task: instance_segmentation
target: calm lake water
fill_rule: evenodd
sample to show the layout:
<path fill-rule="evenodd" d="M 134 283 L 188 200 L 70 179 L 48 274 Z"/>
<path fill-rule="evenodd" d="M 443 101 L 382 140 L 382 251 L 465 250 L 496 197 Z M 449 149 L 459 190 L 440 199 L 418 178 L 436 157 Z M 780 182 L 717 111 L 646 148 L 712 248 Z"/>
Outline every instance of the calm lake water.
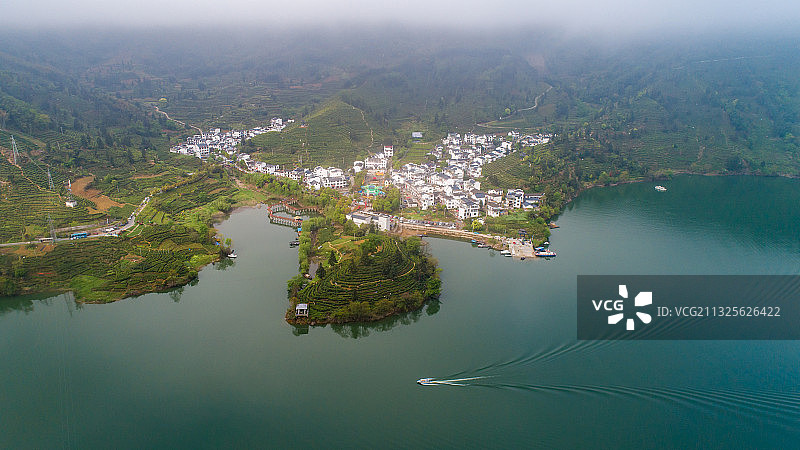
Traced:
<path fill-rule="evenodd" d="M 265 209 L 243 209 L 219 227 L 224 235 L 233 238 L 239 257 L 232 266 L 210 266 L 202 271 L 198 283 L 170 293 L 147 295 L 113 304 L 76 306 L 69 295 L 0 299 L 0 447 L 8 448 L 412 447 L 797 447 L 800 437 L 800 342 L 708 341 L 576 341 L 576 274 L 800 274 L 800 182 L 795 180 L 737 177 L 679 177 L 664 184 L 669 191 L 657 194 L 649 182 L 588 191 L 567 208 L 551 238 L 557 259 L 518 261 L 456 241 L 430 239 L 430 248 L 442 267 L 443 292 L 441 301 L 413 314 L 378 324 L 297 329 L 285 324 L 286 280 L 296 273 L 296 250 L 288 247 L 293 231 L 267 223 Z M 414 382 L 420 377 L 471 378 L 468 386 L 419 386 Z"/>

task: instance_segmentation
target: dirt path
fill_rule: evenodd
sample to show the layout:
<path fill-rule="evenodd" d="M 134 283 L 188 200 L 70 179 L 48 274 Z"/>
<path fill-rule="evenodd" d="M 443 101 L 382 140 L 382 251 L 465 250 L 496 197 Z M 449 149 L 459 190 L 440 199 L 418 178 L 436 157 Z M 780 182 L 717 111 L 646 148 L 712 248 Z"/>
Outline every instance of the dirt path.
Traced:
<path fill-rule="evenodd" d="M 87 177 L 79 178 L 72 183 L 72 193 L 77 196 L 91 201 L 95 203 L 99 212 L 106 212 L 112 206 L 120 207 L 124 205 L 117 202 L 104 195 L 100 190 L 94 189 L 87 189 L 87 186 L 94 180 L 94 176 L 89 176 Z"/>
<path fill-rule="evenodd" d="M 501 117 L 499 120 L 507 119 L 512 116 L 520 112 L 525 111 L 532 110 L 538 108 L 540 99 L 551 90 L 554 86 L 549 86 L 545 91 L 537 96 L 534 101 L 534 105 L 530 107 L 517 110 L 505 118 Z M 490 125 L 498 121 L 495 120 L 476 124 L 476 126 L 486 128 L 512 129 L 519 128 L 517 127 L 504 126 L 496 125 Z"/>
<path fill-rule="evenodd" d="M 373 129 L 368 123 L 366 119 L 364 111 L 352 105 L 350 105 L 352 108 L 360 112 L 362 116 L 362 119 L 367 127 L 368 129 L 369 127 L 370 133 L 371 142 L 370 144 L 366 149 L 369 155 L 369 156 L 373 156 L 372 152 L 370 150 L 370 146 L 371 148 L 374 144 L 374 134 Z"/>
<path fill-rule="evenodd" d="M 171 118 L 166 112 L 160 110 L 158 106 L 154 106 L 155 110 L 159 113 L 164 115 L 167 119 L 173 121 L 182 125 L 185 127 L 186 125 L 185 123 L 176 119 Z M 200 132 L 201 134 L 203 133 L 201 129 L 195 126 L 191 125 L 189 125 L 189 127 L 193 128 Z"/>

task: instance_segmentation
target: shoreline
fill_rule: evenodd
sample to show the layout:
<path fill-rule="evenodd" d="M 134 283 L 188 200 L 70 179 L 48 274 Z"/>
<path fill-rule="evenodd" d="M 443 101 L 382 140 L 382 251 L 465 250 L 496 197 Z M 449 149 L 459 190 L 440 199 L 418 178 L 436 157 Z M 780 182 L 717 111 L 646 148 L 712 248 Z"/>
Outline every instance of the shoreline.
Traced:
<path fill-rule="evenodd" d="M 551 221 L 555 222 L 568 204 L 575 200 L 582 193 L 595 188 L 613 187 L 628 184 L 648 182 L 655 182 L 669 180 L 676 176 L 692 176 L 715 177 L 732 177 L 736 176 L 749 177 L 780 178 L 800 180 L 800 175 L 782 174 L 771 175 L 765 174 L 722 173 L 707 173 L 687 171 L 675 171 L 667 176 L 655 177 L 651 179 L 637 179 L 624 181 L 620 181 L 608 184 L 593 184 L 582 188 L 576 191 L 575 195 L 565 201 L 564 206 L 559 213 L 554 215 L 555 219 L 551 218 Z"/>
<path fill-rule="evenodd" d="M 196 275 L 180 282 L 164 285 L 150 289 L 138 290 L 120 297 L 114 296 L 105 301 L 94 300 L 86 301 L 80 299 L 73 288 L 68 286 L 62 287 L 55 287 L 49 285 L 47 289 L 39 290 L 24 290 L 8 298 L 14 298 L 35 295 L 72 293 L 75 301 L 82 304 L 99 304 L 112 303 L 152 293 L 163 293 L 186 285 L 197 279 Z M 605 185 L 595 184 L 587 186 L 577 191 L 575 195 L 565 202 L 559 213 L 554 216 L 553 221 L 557 222 L 559 216 L 569 204 L 579 197 L 582 193 L 594 188 L 612 187 L 627 184 L 668 180 L 675 176 L 691 176 L 724 177 L 736 176 L 749 177 L 784 178 L 795 180 L 800 179 L 800 175 L 782 174 L 771 175 L 763 174 L 706 173 L 687 171 L 674 171 L 671 175 L 647 179 L 636 179 L 612 183 Z M 230 211 L 216 215 L 212 219 L 210 227 L 215 230 L 215 234 L 220 231 L 215 226 L 227 220 L 235 213 L 249 209 L 259 209 L 268 203 L 250 199 L 232 207 Z M 468 242 L 467 238 L 457 238 L 449 236 L 440 236 L 431 231 L 431 237 L 443 239 L 451 239 Z M 208 263 L 198 268 L 198 273 L 210 265 L 222 260 L 223 256 L 217 256 Z M 361 322 L 375 322 L 403 312 L 393 312 L 380 317 Z M 414 231 L 407 231 L 400 233 L 391 233 L 401 237 L 406 237 L 415 235 Z M 357 323 L 355 322 L 338 322 L 328 321 L 314 323 L 320 325 L 342 323 Z M 287 322 L 300 325 L 311 324 L 300 321 L 291 322 L 287 319 Z M 284 198 L 276 195 L 275 200 Z"/>

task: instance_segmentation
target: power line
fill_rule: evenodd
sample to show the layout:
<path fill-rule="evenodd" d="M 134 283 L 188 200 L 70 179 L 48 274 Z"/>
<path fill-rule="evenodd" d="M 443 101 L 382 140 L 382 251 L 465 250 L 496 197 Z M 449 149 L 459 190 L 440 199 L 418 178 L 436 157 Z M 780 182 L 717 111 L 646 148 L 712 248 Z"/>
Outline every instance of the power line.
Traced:
<path fill-rule="evenodd" d="M 52 219 L 49 213 L 48 214 L 48 224 L 51 238 L 54 243 L 56 239 L 56 231 L 55 231 Z"/>
<path fill-rule="evenodd" d="M 13 136 L 11 136 L 12 150 L 13 160 L 14 165 L 18 165 L 18 159 L 19 155 L 17 145 L 15 140 Z"/>

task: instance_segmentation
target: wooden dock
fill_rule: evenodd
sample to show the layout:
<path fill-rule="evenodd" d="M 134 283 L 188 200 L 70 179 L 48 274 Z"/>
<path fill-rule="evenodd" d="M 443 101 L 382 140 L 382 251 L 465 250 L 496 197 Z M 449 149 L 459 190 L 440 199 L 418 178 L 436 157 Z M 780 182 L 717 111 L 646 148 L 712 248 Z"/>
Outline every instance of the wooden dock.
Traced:
<path fill-rule="evenodd" d="M 313 207 L 297 207 L 288 202 L 281 202 L 267 207 L 269 222 L 296 228 L 300 227 L 302 224 L 302 219 L 295 219 L 294 216 L 311 212 L 314 213 L 319 213 L 318 209 Z M 277 213 L 287 212 L 292 216 L 284 216 Z"/>

